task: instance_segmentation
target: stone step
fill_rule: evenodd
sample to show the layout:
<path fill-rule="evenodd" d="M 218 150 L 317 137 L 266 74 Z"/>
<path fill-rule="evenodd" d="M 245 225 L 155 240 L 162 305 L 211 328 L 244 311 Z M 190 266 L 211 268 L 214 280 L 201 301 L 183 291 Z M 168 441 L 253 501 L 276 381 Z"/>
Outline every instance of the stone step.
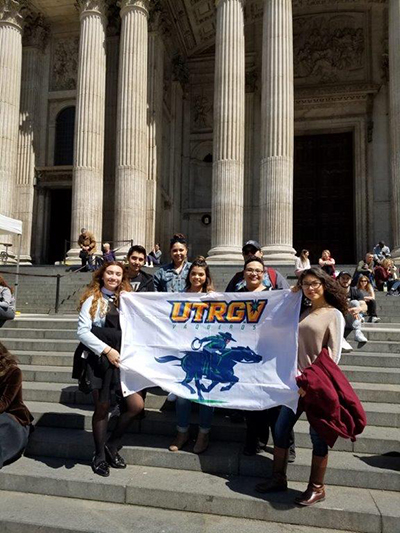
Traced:
<path fill-rule="evenodd" d="M 58 315 L 57 317 L 46 315 L 42 315 L 34 316 L 25 314 L 21 314 L 11 321 L 7 322 L 7 328 L 20 329 L 25 329 L 30 330 L 35 328 L 46 329 L 59 329 L 77 330 L 77 317 L 63 316 Z"/>
<path fill-rule="evenodd" d="M 11 352 L 18 351 L 33 352 L 41 351 L 57 353 L 62 352 L 74 352 L 77 346 L 78 342 L 77 340 L 69 339 L 58 341 L 54 339 L 17 338 L 16 337 L 4 339 L 3 338 L 0 331 L 0 340 L 3 340 L 7 347 Z"/>
<path fill-rule="evenodd" d="M 28 337 L 36 340 L 48 339 L 61 341 L 74 339 L 77 346 L 78 342 L 76 329 L 39 329 L 38 327 L 32 328 L 11 328 L 3 327 L 1 330 L 1 337 L 6 343 L 8 338 L 25 340 Z"/>
<path fill-rule="evenodd" d="M 64 367 L 57 365 L 53 366 L 31 365 L 27 365 L 21 364 L 20 367 L 25 381 L 48 382 L 56 382 L 68 384 L 76 384 L 76 380 L 71 377 L 71 366 L 72 358 L 70 358 L 69 365 Z M 350 382 L 378 383 L 389 384 L 396 384 L 400 385 L 400 369 L 395 368 L 385 369 L 374 367 L 368 367 L 346 366 L 341 367 Z"/>
<path fill-rule="evenodd" d="M 391 368 L 389 369 L 373 367 L 362 367 L 345 365 L 341 365 L 341 369 L 352 383 L 356 382 L 392 384 L 400 384 L 400 368 Z"/>
<path fill-rule="evenodd" d="M 110 533 L 110 523 L 113 530 L 120 533 L 132 532 L 137 533 L 230 533 L 237 531 L 244 533 L 266 533 L 266 521 L 226 517 L 207 514 L 159 509 L 155 513 L 154 508 L 106 502 L 102 502 L 35 494 L 1 491 L 0 495 L 2 506 L 0 517 L 0 530 L 5 533 Z M 268 533 L 350 533 L 350 531 L 315 528 L 308 526 L 291 525 L 267 522 Z M 134 515 L 134 530 L 132 529 Z"/>
<path fill-rule="evenodd" d="M 167 450 L 172 438 L 152 435 L 127 435 L 124 441 L 123 456 L 127 464 L 167 468 L 175 470 L 188 470 L 218 474 L 261 477 L 270 477 L 272 473 L 272 448 L 251 458 L 242 454 L 242 445 L 238 443 L 224 443 L 211 441 L 209 449 L 200 456 L 193 453 L 193 440 L 182 452 L 174 453 Z M 400 453 L 398 457 L 388 455 L 376 456 L 329 451 L 329 467 L 326 479 L 326 484 L 362 488 L 395 491 L 400 489 Z M 93 455 L 93 438 L 90 432 L 79 430 L 43 428 L 37 428 L 30 440 L 26 455 L 90 461 Z M 301 481 L 306 483 L 308 480 L 312 451 L 298 448 L 296 454 L 296 461 L 288 466 L 288 480 L 293 481 Z"/>
<path fill-rule="evenodd" d="M 363 332 L 367 334 L 366 335 L 370 341 L 378 341 L 393 342 L 391 341 L 400 342 L 400 330 L 392 328 L 387 328 L 381 327 L 379 328 L 368 328 L 370 329 L 363 328 Z"/>
<path fill-rule="evenodd" d="M 95 476 L 88 465 L 77 464 L 75 460 L 69 460 L 35 457 L 34 459 L 23 457 L 18 462 L 3 468 L 0 472 L 0 490 L 39 494 L 115 503 L 123 503 L 149 507 L 243 518 L 315 527 L 347 529 L 361 533 L 395 532 L 399 524 L 400 512 L 397 493 L 387 491 L 331 486 L 327 487 L 327 499 L 306 511 L 295 506 L 292 499 L 306 487 L 304 483 L 292 482 L 287 492 L 267 496 L 258 494 L 253 489 L 258 479 L 253 477 L 215 475 L 199 472 L 142 466 L 129 466 L 124 470 L 115 471 L 107 478 Z"/>
<path fill-rule="evenodd" d="M 73 362 L 73 352 L 60 352 L 56 353 L 39 351 L 32 351 L 30 352 L 18 350 L 13 350 L 13 355 L 15 355 L 21 365 L 37 365 L 42 367 L 46 366 L 69 367 L 71 374 L 71 370 Z"/>
<path fill-rule="evenodd" d="M 352 346 L 355 351 L 369 352 L 385 354 L 389 353 L 394 354 L 400 354 L 400 341 L 393 342 L 373 341 L 369 341 L 366 343 L 358 343 L 354 341 L 352 332 L 347 340 Z M 366 332 L 366 337 L 368 338 L 370 332 Z"/>
<path fill-rule="evenodd" d="M 376 413 L 375 418 L 395 424 L 392 428 L 388 424 L 383 427 L 368 425 L 354 443 L 349 440 L 339 438 L 335 445 L 335 450 L 361 453 L 380 454 L 394 452 L 400 452 L 400 433 L 398 427 L 398 413 L 389 412 L 380 414 L 378 409 L 371 406 L 370 411 Z M 26 400 L 26 404 L 35 418 L 35 424 L 39 427 L 47 427 L 91 430 L 92 407 L 88 405 L 73 405 L 66 402 L 62 404 L 52 403 L 44 399 L 40 401 Z M 176 418 L 174 410 L 160 411 L 151 408 L 147 405 L 145 411 L 145 417 L 134 421 L 129 429 L 129 433 L 139 433 L 144 435 L 173 436 L 176 430 Z M 225 414 L 220 410 L 215 413 L 212 428 L 212 437 L 215 441 L 236 442 L 243 444 L 245 440 L 245 423 L 233 424 Z M 309 435 L 309 425 L 304 418 L 297 422 L 295 429 L 296 439 L 296 447 L 301 448 L 311 448 L 311 443 Z M 197 423 L 197 414 L 193 413 L 193 421 Z M 110 422 L 110 429 L 115 424 L 113 417 Z"/>
<path fill-rule="evenodd" d="M 342 354 L 340 362 L 340 366 L 345 365 L 361 367 L 378 367 L 383 369 L 396 368 L 400 368 L 400 355 L 398 354 L 367 353 L 356 350 L 352 352 Z"/>

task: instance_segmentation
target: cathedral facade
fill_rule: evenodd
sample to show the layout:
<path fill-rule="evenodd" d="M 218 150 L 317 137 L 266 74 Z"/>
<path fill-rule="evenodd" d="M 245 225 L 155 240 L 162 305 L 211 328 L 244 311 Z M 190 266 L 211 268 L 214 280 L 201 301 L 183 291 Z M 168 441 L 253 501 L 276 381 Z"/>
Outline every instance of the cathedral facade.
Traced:
<path fill-rule="evenodd" d="M 329 248 L 338 263 L 354 263 L 379 240 L 385 240 L 396 252 L 400 244 L 399 199 L 400 143 L 400 0 L 0 0 L 0 213 L 23 221 L 22 260 L 27 263 L 50 263 L 62 260 L 65 254 L 72 263 L 78 259 L 77 238 L 83 226 L 93 232 L 98 242 L 109 242 L 122 253 L 132 240 L 149 248 L 158 241 L 166 254 L 173 232 L 188 234 L 191 255 L 204 254 L 214 263 L 240 263 L 242 243 L 251 238 L 260 241 L 268 263 L 293 263 L 294 252 L 308 247 L 315 263 L 322 249 Z"/>

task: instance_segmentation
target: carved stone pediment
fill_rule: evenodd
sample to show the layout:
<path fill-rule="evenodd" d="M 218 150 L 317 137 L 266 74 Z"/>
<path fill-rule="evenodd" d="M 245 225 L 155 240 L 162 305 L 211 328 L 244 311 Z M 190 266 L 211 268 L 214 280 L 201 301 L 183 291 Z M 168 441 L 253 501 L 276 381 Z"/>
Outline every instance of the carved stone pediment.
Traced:
<path fill-rule="evenodd" d="M 366 26 L 366 15 L 362 12 L 348 12 L 344 13 L 327 13 L 294 17 L 293 25 L 294 41 L 294 64 L 295 82 L 297 86 L 329 83 L 366 81 L 367 77 L 366 42 L 367 35 Z"/>

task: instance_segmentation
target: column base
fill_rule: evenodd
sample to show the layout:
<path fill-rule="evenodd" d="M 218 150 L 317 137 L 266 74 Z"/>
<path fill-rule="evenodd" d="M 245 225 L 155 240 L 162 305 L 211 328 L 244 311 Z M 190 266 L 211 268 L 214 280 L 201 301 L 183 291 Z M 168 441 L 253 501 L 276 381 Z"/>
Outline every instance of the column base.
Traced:
<path fill-rule="evenodd" d="M 79 256 L 80 250 L 81 249 L 75 248 L 71 248 L 67 253 L 65 264 L 69 266 L 81 265 L 81 260 Z"/>
<path fill-rule="evenodd" d="M 207 261 L 209 264 L 220 265 L 243 265 L 243 260 L 242 249 L 238 246 L 218 246 L 211 249 L 208 253 Z"/>
<path fill-rule="evenodd" d="M 396 248 L 392 250 L 391 251 L 391 259 L 393 259 L 396 265 L 399 265 L 400 263 L 400 248 Z"/>
<path fill-rule="evenodd" d="M 268 265 L 273 264 L 289 264 L 291 265 L 295 263 L 295 249 L 290 246 L 284 245 L 269 245 L 262 248 L 264 262 Z"/>

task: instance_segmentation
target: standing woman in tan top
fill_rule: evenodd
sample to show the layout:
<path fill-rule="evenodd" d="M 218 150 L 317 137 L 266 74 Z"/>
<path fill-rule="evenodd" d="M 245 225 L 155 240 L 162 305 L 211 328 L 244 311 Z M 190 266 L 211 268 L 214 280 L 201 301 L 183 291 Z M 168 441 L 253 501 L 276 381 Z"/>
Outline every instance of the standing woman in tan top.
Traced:
<path fill-rule="evenodd" d="M 310 304 L 303 307 L 300 317 L 298 337 L 298 369 L 300 373 L 307 367 L 313 364 L 324 347 L 328 349 L 330 356 L 338 364 L 341 353 L 341 346 L 344 330 L 344 315 L 347 311 L 347 302 L 345 293 L 333 278 L 317 267 L 301 272 L 296 290 L 302 290 L 303 294 Z M 303 411 L 299 408 L 295 414 L 290 408 L 283 406 L 275 426 L 275 442 L 272 479 L 267 482 L 257 485 L 256 490 L 263 493 L 283 491 L 287 491 L 287 480 L 286 473 L 290 432 Z M 325 499 L 324 478 L 327 466 L 328 452 L 328 447 L 326 443 L 311 426 L 310 432 L 313 448 L 313 452 L 310 479 L 307 489 L 295 501 L 298 505 L 308 506 Z M 299 395 L 304 396 L 305 392 L 299 388 Z"/>

